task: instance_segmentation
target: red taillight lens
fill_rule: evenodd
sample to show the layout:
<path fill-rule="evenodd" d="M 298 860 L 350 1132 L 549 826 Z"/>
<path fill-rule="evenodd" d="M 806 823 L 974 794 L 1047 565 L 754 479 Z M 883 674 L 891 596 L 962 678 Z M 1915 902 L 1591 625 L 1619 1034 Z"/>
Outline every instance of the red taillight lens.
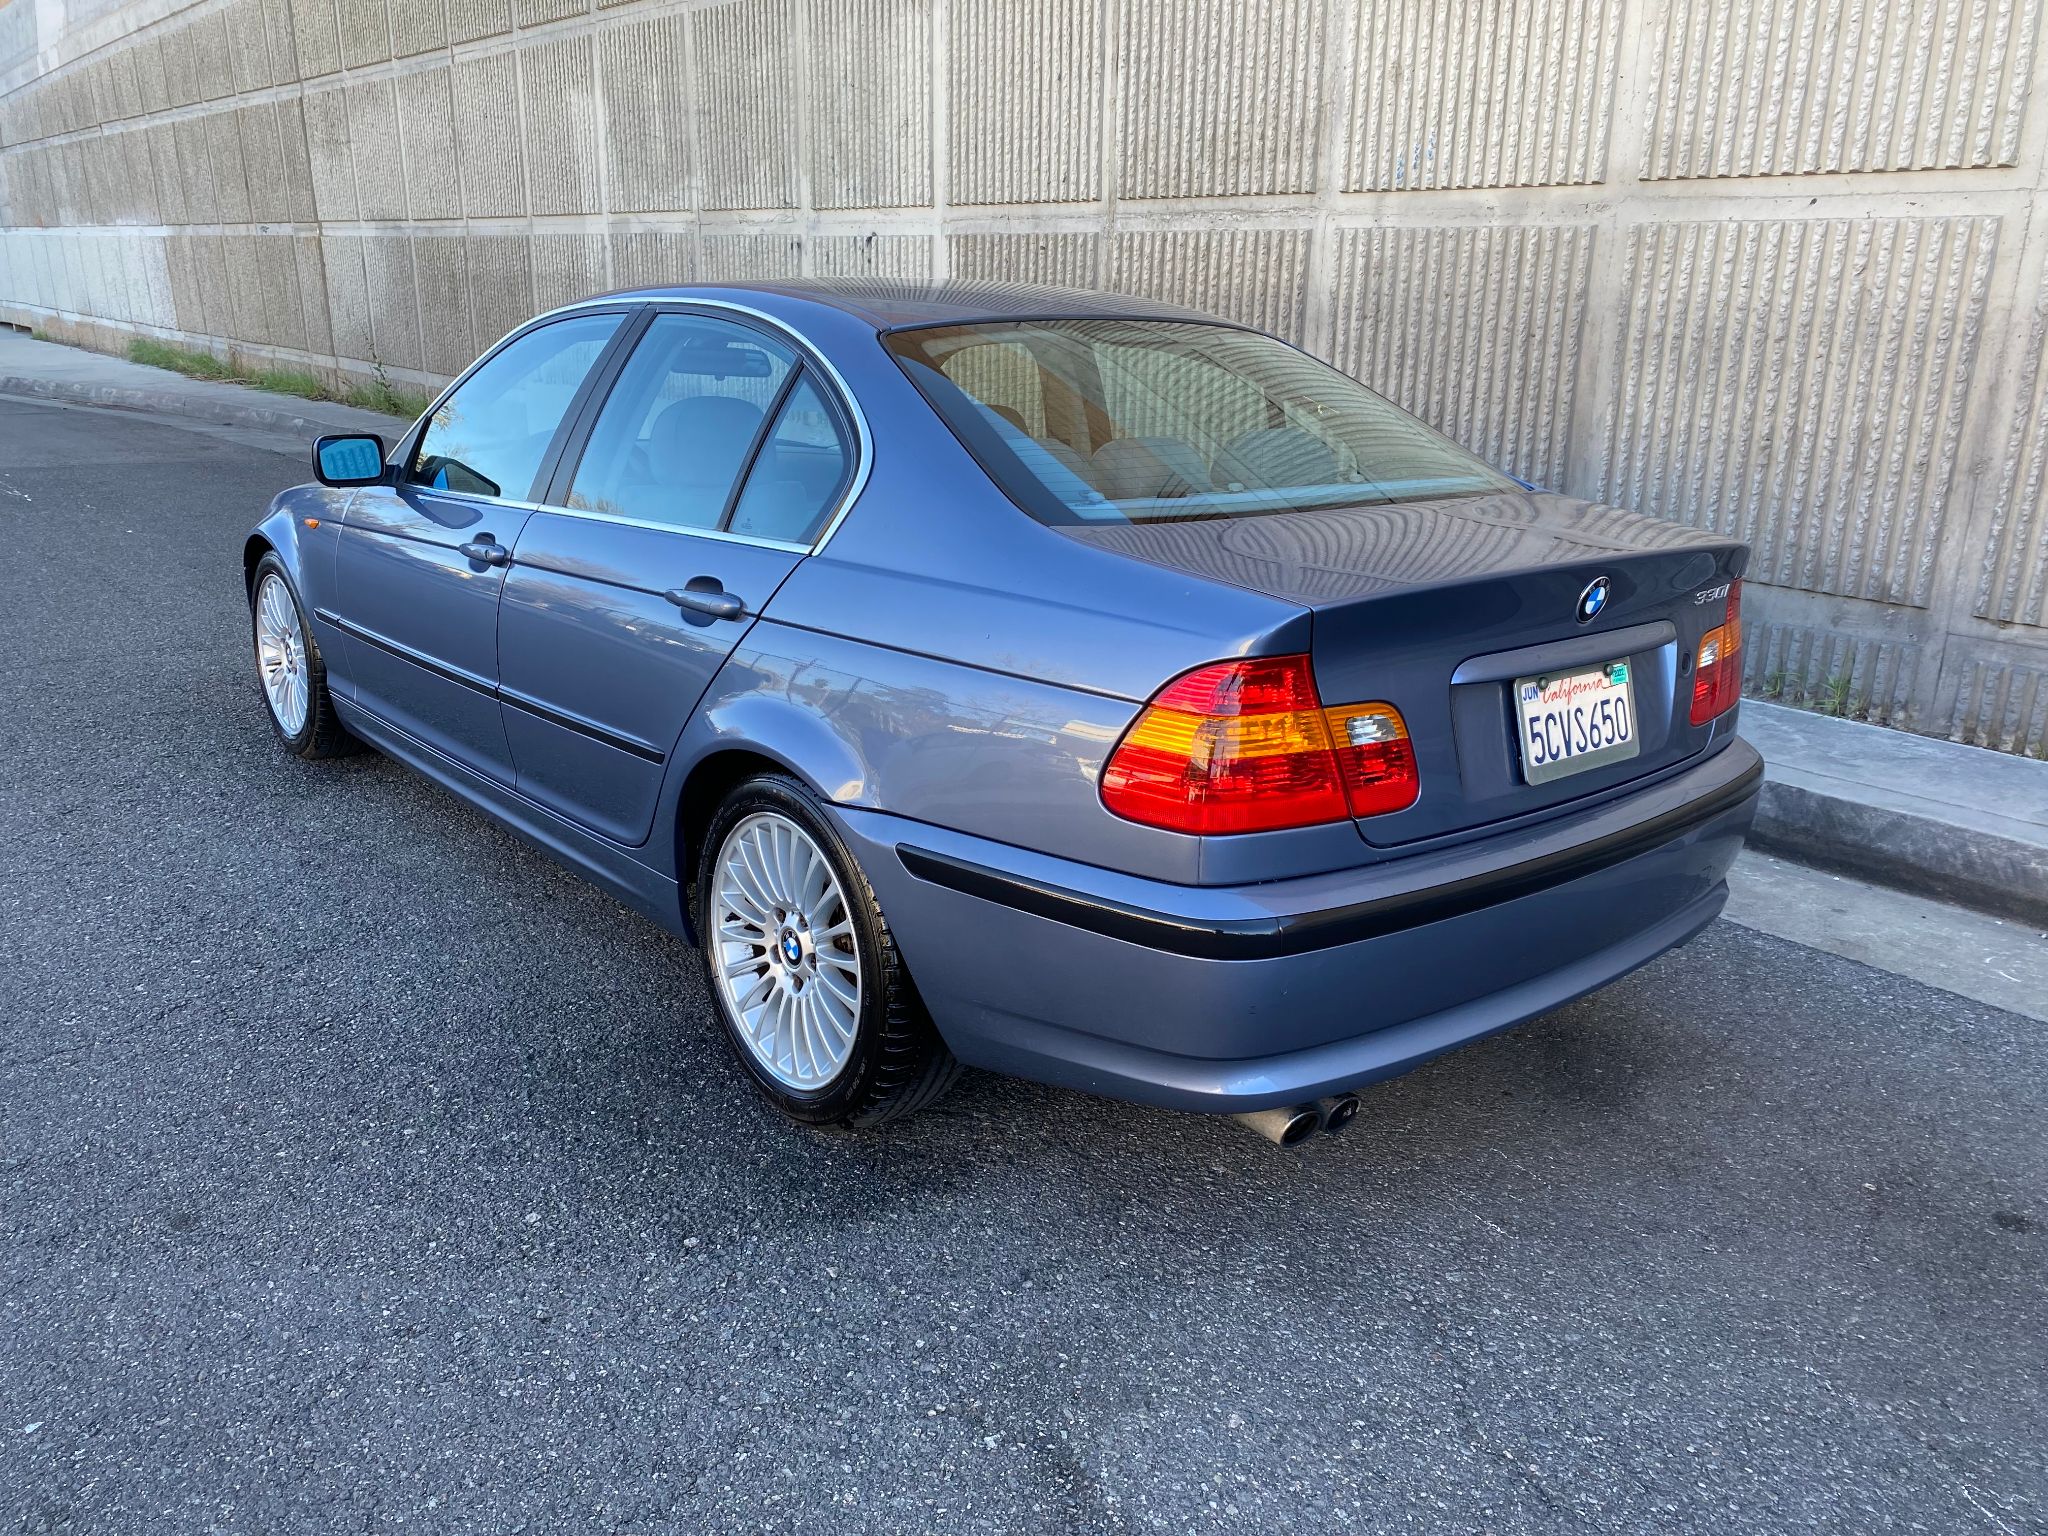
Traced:
<path fill-rule="evenodd" d="M 1742 638 L 1740 613 L 1741 581 L 1730 583 L 1725 622 L 1703 635 L 1697 650 L 1690 718 L 1692 725 L 1703 725 L 1727 712 L 1739 701 L 1741 682 L 1741 650 Z"/>
<path fill-rule="evenodd" d="M 1381 704 L 1324 711 L 1316 692 L 1308 656 L 1297 655 L 1217 663 L 1185 674 L 1162 690 L 1132 724 L 1104 767 L 1103 802 L 1114 814 L 1146 824 L 1199 835 L 1275 830 L 1377 814 L 1413 803 L 1417 781 L 1404 723 L 1393 707 Z"/>

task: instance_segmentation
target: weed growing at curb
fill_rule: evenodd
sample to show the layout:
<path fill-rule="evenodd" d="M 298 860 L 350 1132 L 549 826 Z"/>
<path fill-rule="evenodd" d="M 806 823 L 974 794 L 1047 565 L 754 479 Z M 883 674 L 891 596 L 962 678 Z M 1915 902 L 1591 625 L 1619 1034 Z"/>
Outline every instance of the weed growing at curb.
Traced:
<path fill-rule="evenodd" d="M 317 401 L 334 401 L 390 415 L 411 418 L 422 414 L 432 401 L 425 393 L 393 385 L 380 362 L 372 382 L 353 385 L 342 391 L 335 390 L 324 379 L 310 371 L 286 368 L 243 369 L 208 352 L 175 346 L 152 338 L 136 337 L 130 342 L 127 355 L 131 361 L 174 371 L 194 379 L 241 384 L 261 390 Z"/>

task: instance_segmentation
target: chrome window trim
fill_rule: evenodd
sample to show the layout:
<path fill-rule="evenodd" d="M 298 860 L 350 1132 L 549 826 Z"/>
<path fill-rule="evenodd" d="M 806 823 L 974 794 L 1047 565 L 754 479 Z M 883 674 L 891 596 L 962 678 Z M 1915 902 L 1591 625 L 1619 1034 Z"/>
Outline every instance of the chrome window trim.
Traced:
<path fill-rule="evenodd" d="M 853 429 L 856 445 L 855 468 L 831 515 L 827 518 L 815 540 L 808 544 L 759 538 L 712 529 L 697 529 L 562 506 L 550 506 L 542 510 L 624 525 L 687 533 L 811 555 L 822 553 L 858 500 L 871 474 L 873 457 L 872 434 L 854 391 L 830 359 L 787 323 L 757 308 L 727 300 L 686 296 L 621 298 L 617 295 L 587 299 L 535 315 L 504 336 L 492 349 L 492 353 L 515 333 L 539 322 L 583 310 L 622 306 L 638 310 L 668 307 L 720 310 L 745 316 L 792 342 L 800 357 L 827 378 Z"/>
<path fill-rule="evenodd" d="M 555 514 L 585 520 L 668 533 L 681 534 L 802 554 L 813 553 L 814 545 L 735 533 L 720 529 L 695 527 L 556 504 L 534 505 L 531 510 L 537 513 Z"/>

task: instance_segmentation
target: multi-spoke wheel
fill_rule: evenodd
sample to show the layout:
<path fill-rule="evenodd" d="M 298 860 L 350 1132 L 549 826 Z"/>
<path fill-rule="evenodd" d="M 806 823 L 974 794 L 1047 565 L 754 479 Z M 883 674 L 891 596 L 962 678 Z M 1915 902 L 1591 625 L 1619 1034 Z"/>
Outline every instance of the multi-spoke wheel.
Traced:
<path fill-rule="evenodd" d="M 744 1066 L 783 1111 L 809 1123 L 876 1124 L 924 1106 L 948 1087 L 959 1070 L 924 1014 L 868 884 L 820 802 L 805 786 L 777 774 L 746 780 L 725 799 L 703 839 L 697 879 L 696 909 L 708 983 Z"/>
<path fill-rule="evenodd" d="M 265 694 L 280 731 L 289 738 L 298 736 L 304 729 L 309 700 L 306 647 L 296 608 L 283 576 L 270 571 L 258 582 L 254 602 L 254 622 L 258 662 Z"/>
<path fill-rule="evenodd" d="M 265 554 L 254 571 L 250 592 L 254 649 L 259 678 L 274 728 L 287 747 L 299 756 L 314 759 L 337 755 L 354 745 L 336 717 L 327 691 L 325 666 L 283 564 L 275 554 Z"/>
<path fill-rule="evenodd" d="M 715 946 L 716 976 L 729 1008 L 742 1025 L 742 1039 L 765 1071 L 791 1088 L 810 1090 L 826 1086 L 844 1070 L 852 1050 L 860 1014 L 861 968 L 846 897 L 823 852 L 803 829 L 781 813 L 764 811 L 751 814 L 728 831 L 718 857 L 710 939 Z"/>

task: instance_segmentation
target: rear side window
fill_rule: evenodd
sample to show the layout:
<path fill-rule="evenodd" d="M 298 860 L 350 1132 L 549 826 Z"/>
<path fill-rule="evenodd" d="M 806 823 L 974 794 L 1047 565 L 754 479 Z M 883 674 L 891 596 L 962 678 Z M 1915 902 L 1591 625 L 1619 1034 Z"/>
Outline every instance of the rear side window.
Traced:
<path fill-rule="evenodd" d="M 1511 490 L 1511 482 L 1366 387 L 1276 339 L 1222 325 L 1126 319 L 991 323 L 897 331 L 885 341 L 911 379 L 988 472 L 1019 505 L 1049 523 L 1140 522 L 1252 516 L 1325 507 L 1410 501 Z"/>
<path fill-rule="evenodd" d="M 509 342 L 465 379 L 435 410 L 422 437 L 409 478 L 418 484 L 484 496 L 526 501 L 534 492 L 533 482 L 553 438 L 588 373 L 623 320 L 619 313 L 571 317 L 535 328 Z"/>
<path fill-rule="evenodd" d="M 839 418 L 806 371 L 790 391 L 755 462 L 730 524 L 732 532 L 802 544 L 814 542 L 851 469 L 851 452 Z"/>
<path fill-rule="evenodd" d="M 710 529 L 721 525 L 737 484 L 797 361 L 791 350 L 760 332 L 719 320 L 674 313 L 658 315 L 638 343 L 599 414 L 573 478 L 569 506 L 664 526 Z"/>

